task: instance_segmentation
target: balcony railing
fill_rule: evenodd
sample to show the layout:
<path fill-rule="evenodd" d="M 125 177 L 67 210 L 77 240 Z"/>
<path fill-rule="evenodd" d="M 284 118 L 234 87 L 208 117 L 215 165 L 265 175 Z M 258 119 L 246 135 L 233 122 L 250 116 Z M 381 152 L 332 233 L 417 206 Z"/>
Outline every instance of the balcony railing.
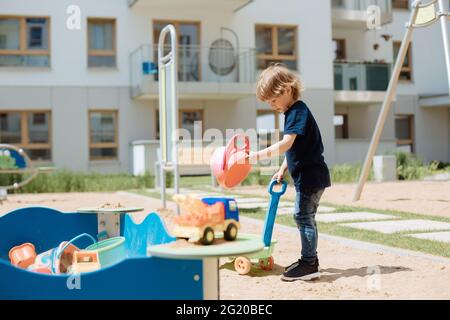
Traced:
<path fill-rule="evenodd" d="M 391 74 L 391 64 L 381 63 L 345 62 L 347 63 L 335 62 L 334 67 L 334 82 L 335 90 L 356 91 L 386 91 L 388 86 Z"/>
<path fill-rule="evenodd" d="M 390 13 L 392 10 L 392 0 L 332 0 L 332 9 L 338 9 L 358 11 L 366 11 L 370 6 L 374 5 L 380 8 L 382 13 Z"/>
<path fill-rule="evenodd" d="M 251 48 L 242 48 L 238 50 L 231 47 L 203 47 L 191 45 L 178 45 L 178 81 L 196 83 L 200 82 L 217 83 L 252 83 L 256 82 L 257 66 L 256 50 Z M 146 44 L 141 46 L 131 53 L 130 59 L 131 67 L 131 81 L 132 95 L 135 96 L 146 91 L 148 85 L 158 81 L 158 50 L 157 45 Z"/>
<path fill-rule="evenodd" d="M 369 7 L 376 6 L 380 8 L 380 24 L 384 25 L 392 22 L 393 15 L 392 4 L 392 0 L 332 0 L 332 7 L 333 11 L 332 16 L 333 25 L 339 27 L 351 27 L 362 28 L 367 27 L 368 23 L 376 22 L 379 20 L 371 18 L 373 11 L 368 11 Z"/>

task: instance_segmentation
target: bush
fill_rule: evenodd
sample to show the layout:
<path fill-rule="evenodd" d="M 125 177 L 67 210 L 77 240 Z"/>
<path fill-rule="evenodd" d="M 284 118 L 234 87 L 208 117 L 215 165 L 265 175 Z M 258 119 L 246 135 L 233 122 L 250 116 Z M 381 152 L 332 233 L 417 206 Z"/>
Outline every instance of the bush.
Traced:
<path fill-rule="evenodd" d="M 66 192 L 85 192 L 108 191 L 113 191 L 133 189 L 154 188 L 154 177 L 148 174 L 144 176 L 134 176 L 127 174 L 108 174 L 108 175 L 96 173 L 90 174 L 79 173 L 66 170 L 59 170 L 52 173 L 46 174 L 40 174 L 31 182 L 23 187 L 16 190 L 10 190 L 10 193 L 43 193 Z M 11 185 L 15 182 L 23 181 L 24 177 L 16 174 L 12 175 L 0 175 L 0 182 L 2 186 Z"/>
<path fill-rule="evenodd" d="M 362 169 L 362 165 L 356 165 L 344 164 L 342 165 L 337 165 L 331 168 L 330 173 L 331 179 L 333 183 L 353 183 L 358 182 Z M 369 181 L 373 180 L 373 170 L 370 170 L 368 179 Z"/>
<path fill-rule="evenodd" d="M 418 180 L 423 178 L 427 175 L 431 174 L 437 168 L 436 164 L 432 164 L 429 166 L 425 166 L 422 160 L 416 156 L 410 153 L 400 152 L 396 153 L 397 161 L 397 175 L 399 180 Z"/>

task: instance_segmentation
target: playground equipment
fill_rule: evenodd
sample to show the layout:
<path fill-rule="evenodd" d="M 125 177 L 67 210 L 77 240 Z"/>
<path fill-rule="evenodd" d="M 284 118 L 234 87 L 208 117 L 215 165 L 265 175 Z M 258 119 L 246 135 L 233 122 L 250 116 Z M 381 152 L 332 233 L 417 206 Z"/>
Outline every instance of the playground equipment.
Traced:
<path fill-rule="evenodd" d="M 272 234 L 279 202 L 280 198 L 286 192 L 287 186 L 287 182 L 282 182 L 282 186 L 280 191 L 274 191 L 274 187 L 277 185 L 277 181 L 273 180 L 268 187 L 268 191 L 270 195 L 270 203 L 267 212 L 263 232 L 263 239 L 264 247 L 261 251 L 245 256 L 238 256 L 234 261 L 234 265 L 235 269 L 239 274 L 244 275 L 250 272 L 252 265 L 252 259 L 258 259 L 258 265 L 262 270 L 271 271 L 274 265 L 273 253 L 274 247 L 277 242 L 276 240 L 272 240 Z"/>
<path fill-rule="evenodd" d="M 127 213 L 138 212 L 143 210 L 143 208 L 129 207 L 123 207 L 120 203 L 116 205 L 112 205 L 108 203 L 98 207 L 77 208 L 77 212 L 85 214 L 94 214 L 97 216 L 98 224 L 98 232 L 97 237 L 99 241 L 114 237 L 118 237 L 123 231 L 124 219 L 124 215 Z"/>
<path fill-rule="evenodd" d="M 412 6 L 412 12 L 409 21 L 406 26 L 407 30 L 404 36 L 386 94 L 381 111 L 378 118 L 376 126 L 359 180 L 357 187 L 354 194 L 353 201 L 360 200 L 364 185 L 367 180 L 374 156 L 377 149 L 384 126 L 395 96 L 402 66 L 406 56 L 408 48 L 411 42 L 414 29 L 428 27 L 439 21 L 441 25 L 445 56 L 446 66 L 450 90 L 450 40 L 448 30 L 448 25 L 447 21 L 450 15 L 446 8 L 446 4 L 444 0 L 433 0 L 425 5 L 420 1 L 415 1 Z"/>
<path fill-rule="evenodd" d="M 45 173 L 49 172 L 53 170 L 53 168 L 46 167 L 34 168 L 32 163 L 29 157 L 24 150 L 13 145 L 5 144 L 0 144 L 0 158 L 1 156 L 0 174 L 18 174 L 23 175 L 27 174 L 30 175 L 20 182 L 13 182 L 12 184 L 4 186 L 0 186 L 0 203 L 6 199 L 8 190 L 18 189 L 29 183 L 40 173 Z"/>
<path fill-rule="evenodd" d="M 44 252 L 59 245 L 62 239 L 72 239 L 77 235 L 85 233 L 93 237 L 98 234 L 98 221 L 94 214 L 64 213 L 49 208 L 39 207 L 27 207 L 10 212 L 0 218 L 0 299 L 124 299 L 167 299 L 186 300 L 215 299 L 219 298 L 218 258 L 235 255 L 244 255 L 262 250 L 263 245 L 260 239 L 250 235 L 239 235 L 235 241 L 227 242 L 218 246 L 193 246 L 193 248 L 179 247 L 175 237 L 169 235 L 160 216 L 152 212 L 139 224 L 135 223 L 129 214 L 124 215 L 123 233 L 126 257 L 120 261 L 95 271 L 78 274 L 62 274 L 55 276 L 38 272 L 31 272 L 10 264 L 8 253 L 10 249 L 23 243 L 33 243 L 37 252 Z M 86 248 L 93 240 L 88 237 L 78 238 L 77 247 Z"/>
<path fill-rule="evenodd" d="M 174 181 L 175 194 L 179 193 L 178 143 L 178 138 L 177 134 L 178 122 L 178 95 L 177 91 L 178 73 L 178 68 L 177 35 L 174 25 L 167 25 L 161 32 L 159 37 L 158 48 L 159 84 L 159 111 L 160 147 L 158 153 L 158 160 L 155 165 L 155 175 L 161 190 L 161 195 L 162 207 L 166 209 L 166 172 L 172 172 Z M 168 48 L 165 40 L 167 35 L 170 35 L 170 44 L 169 51 L 166 55 L 164 50 Z"/>
<path fill-rule="evenodd" d="M 225 188 L 233 188 L 243 181 L 248 175 L 251 170 L 251 166 L 246 158 L 250 151 L 249 136 L 241 135 L 234 135 L 226 147 L 217 148 L 214 152 L 211 158 L 211 170 L 214 176 L 216 177 L 218 184 Z M 244 139 L 244 147 L 240 148 L 238 146 L 238 139 L 240 138 Z"/>
<path fill-rule="evenodd" d="M 238 231 L 240 227 L 239 220 L 239 214 L 236 201 L 231 198 L 205 198 L 201 200 L 193 197 L 188 197 L 181 195 L 174 195 L 174 201 L 182 208 L 182 214 L 174 218 L 175 227 L 172 233 L 175 237 L 182 238 L 187 238 L 191 242 L 199 241 L 205 245 L 210 245 L 214 242 L 215 236 L 215 232 L 223 232 L 225 241 L 234 241 L 237 237 Z"/>

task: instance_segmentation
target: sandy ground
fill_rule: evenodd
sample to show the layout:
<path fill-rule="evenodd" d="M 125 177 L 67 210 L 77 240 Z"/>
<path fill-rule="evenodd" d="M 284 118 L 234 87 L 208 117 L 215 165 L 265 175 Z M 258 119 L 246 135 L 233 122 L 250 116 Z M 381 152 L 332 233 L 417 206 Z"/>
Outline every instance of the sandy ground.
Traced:
<path fill-rule="evenodd" d="M 271 272 L 263 272 L 255 268 L 247 276 L 239 276 L 234 270 L 232 264 L 225 259 L 221 259 L 220 277 L 221 299 L 450 299 L 450 258 L 436 261 L 420 257 L 405 256 L 389 252 L 383 249 L 365 250 L 321 237 L 319 243 L 320 260 L 322 271 L 322 279 L 312 282 L 299 282 L 287 283 L 280 280 L 284 267 L 298 259 L 300 248 L 298 230 L 276 225 L 273 236 L 279 241 L 274 251 L 275 267 Z M 48 206 L 64 211 L 72 211 L 81 206 L 98 206 L 108 202 L 113 204 L 118 202 L 127 206 L 141 206 L 145 208 L 145 212 L 134 216 L 136 221 L 142 219 L 146 213 L 156 210 L 160 204 L 158 200 L 121 193 L 71 193 L 67 194 L 14 195 L 0 206 L 0 215 L 20 207 L 34 205 Z M 242 218 L 243 231 L 258 234 L 262 233 L 262 223 L 248 218 Z"/>
<path fill-rule="evenodd" d="M 336 205 L 344 205 L 377 209 L 382 210 L 393 210 L 430 215 L 450 217 L 450 181 L 415 181 L 411 182 L 367 183 L 362 194 L 361 201 L 353 202 L 353 195 L 356 188 L 356 184 L 335 184 L 331 188 L 327 188 L 320 201 Z M 262 193 L 266 193 L 266 187 L 241 187 L 235 190 L 236 194 L 240 192 L 258 195 Z M 295 192 L 294 188 L 288 188 L 285 198 L 295 199 Z"/>

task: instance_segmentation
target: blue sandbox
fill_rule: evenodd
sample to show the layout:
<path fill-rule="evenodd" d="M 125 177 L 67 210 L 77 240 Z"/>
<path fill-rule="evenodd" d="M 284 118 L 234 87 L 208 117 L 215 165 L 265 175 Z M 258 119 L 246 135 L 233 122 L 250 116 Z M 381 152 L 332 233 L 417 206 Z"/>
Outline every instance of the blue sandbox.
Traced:
<path fill-rule="evenodd" d="M 82 274 L 78 280 L 68 275 L 49 275 L 31 272 L 15 267 L 9 263 L 8 252 L 13 247 L 28 242 L 33 243 L 38 253 L 44 252 L 59 245 L 63 241 L 69 240 L 82 233 L 87 233 L 97 238 L 97 216 L 77 213 L 64 213 L 45 207 L 29 207 L 13 211 L 0 218 L 0 299 L 117 299 L 196 300 L 203 299 L 203 260 L 175 260 L 146 256 L 147 246 L 168 243 L 177 240 L 168 234 L 160 217 L 154 213 L 149 214 L 141 224 L 135 224 L 128 215 L 124 215 L 123 233 L 127 255 L 126 259 L 118 263 L 94 272 Z M 76 243 L 81 249 L 91 244 L 88 239 L 81 239 Z"/>

